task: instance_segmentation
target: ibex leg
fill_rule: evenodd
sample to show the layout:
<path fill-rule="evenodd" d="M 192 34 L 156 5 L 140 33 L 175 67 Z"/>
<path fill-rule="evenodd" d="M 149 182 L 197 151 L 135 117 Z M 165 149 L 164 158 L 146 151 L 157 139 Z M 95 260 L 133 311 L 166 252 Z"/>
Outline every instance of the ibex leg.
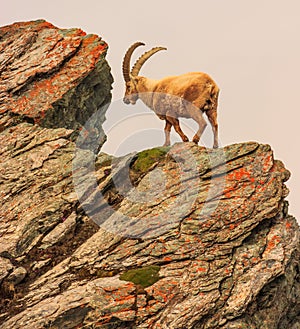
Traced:
<path fill-rule="evenodd" d="M 197 111 L 194 111 L 191 115 L 192 118 L 198 123 L 199 127 L 198 131 L 196 133 L 193 138 L 193 143 L 194 141 L 197 145 L 199 141 L 201 137 L 201 136 L 207 125 L 207 124 L 204 118 L 203 119 L 202 111 L 201 111 L 197 109 Z"/>
<path fill-rule="evenodd" d="M 187 142 L 189 141 L 187 136 L 185 135 L 181 129 L 179 124 L 179 120 L 174 116 L 171 114 L 172 115 L 167 114 L 166 116 L 167 120 L 168 121 L 173 125 L 175 130 L 180 136 L 183 142 Z"/>
<path fill-rule="evenodd" d="M 208 120 L 210 121 L 212 128 L 214 136 L 214 142 L 213 146 L 214 148 L 218 148 L 218 128 L 217 115 L 217 111 L 214 109 L 213 109 L 206 112 L 207 114 Z"/>
<path fill-rule="evenodd" d="M 172 125 L 168 120 L 166 120 L 165 129 L 164 128 L 165 134 L 165 142 L 163 146 L 169 146 L 170 144 L 170 133 Z"/>

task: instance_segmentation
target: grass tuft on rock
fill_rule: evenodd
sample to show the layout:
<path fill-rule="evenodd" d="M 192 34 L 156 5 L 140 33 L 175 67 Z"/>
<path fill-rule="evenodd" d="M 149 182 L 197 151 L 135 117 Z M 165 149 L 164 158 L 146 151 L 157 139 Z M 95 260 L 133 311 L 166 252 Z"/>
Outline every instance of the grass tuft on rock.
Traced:
<path fill-rule="evenodd" d="M 158 163 L 164 159 L 166 155 L 170 148 L 171 147 L 156 147 L 158 148 L 154 148 L 142 151 L 137 154 L 135 159 L 131 165 L 131 171 L 135 173 L 135 175 L 142 177 L 144 175 L 148 172 L 155 163 Z"/>
<path fill-rule="evenodd" d="M 152 285 L 159 280 L 159 274 L 160 266 L 156 266 L 154 265 L 152 266 L 147 266 L 140 268 L 128 270 L 120 275 L 120 280 L 128 281 L 132 282 L 137 285 L 141 285 L 144 288 L 148 287 Z"/>

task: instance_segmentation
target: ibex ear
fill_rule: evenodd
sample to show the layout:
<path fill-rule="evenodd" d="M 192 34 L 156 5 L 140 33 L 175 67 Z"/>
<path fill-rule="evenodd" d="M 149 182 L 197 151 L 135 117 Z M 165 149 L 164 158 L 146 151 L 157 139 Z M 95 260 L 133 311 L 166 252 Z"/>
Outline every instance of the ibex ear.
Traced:
<path fill-rule="evenodd" d="M 137 82 L 145 80 L 144 79 L 144 77 L 140 76 L 134 76 L 133 78 L 134 82 Z"/>
<path fill-rule="evenodd" d="M 138 83 L 141 79 L 141 77 L 139 76 L 131 76 L 131 82 L 132 80 L 135 84 Z"/>

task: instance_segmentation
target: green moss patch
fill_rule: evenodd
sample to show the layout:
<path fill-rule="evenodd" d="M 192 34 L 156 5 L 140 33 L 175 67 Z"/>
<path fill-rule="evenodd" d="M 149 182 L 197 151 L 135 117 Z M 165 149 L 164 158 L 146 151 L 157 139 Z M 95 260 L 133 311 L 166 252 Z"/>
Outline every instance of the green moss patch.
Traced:
<path fill-rule="evenodd" d="M 148 173 L 153 165 L 160 162 L 164 160 L 166 155 L 170 148 L 171 147 L 158 147 L 156 148 L 149 149 L 138 153 L 135 158 L 132 162 L 130 168 L 130 176 L 132 181 L 134 185 L 146 174 Z"/>
<path fill-rule="evenodd" d="M 132 169 L 138 172 L 142 173 L 146 173 L 151 167 L 154 163 L 158 162 L 163 159 L 170 148 L 168 147 L 157 147 L 159 148 L 148 149 L 150 150 L 145 150 L 137 154 L 137 157 L 135 161 L 132 166 Z"/>
<path fill-rule="evenodd" d="M 128 270 L 120 275 L 120 280 L 128 281 L 132 282 L 137 285 L 140 285 L 145 288 L 152 285 L 159 280 L 159 274 L 160 266 L 156 266 L 152 265 L 154 266 L 147 266 L 140 268 Z"/>

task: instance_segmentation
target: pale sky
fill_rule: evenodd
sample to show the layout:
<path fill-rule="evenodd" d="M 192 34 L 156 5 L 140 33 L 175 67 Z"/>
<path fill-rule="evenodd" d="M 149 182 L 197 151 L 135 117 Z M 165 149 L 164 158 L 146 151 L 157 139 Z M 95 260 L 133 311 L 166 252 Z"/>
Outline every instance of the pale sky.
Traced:
<path fill-rule="evenodd" d="M 136 51 L 134 58 L 154 46 L 166 46 L 168 50 L 154 55 L 143 67 L 140 74 L 148 77 L 155 78 L 195 71 L 207 72 L 216 81 L 221 90 L 219 101 L 219 124 L 221 145 L 247 141 L 253 141 L 270 144 L 275 153 L 275 158 L 282 160 L 287 168 L 293 173 L 287 185 L 291 191 L 288 199 L 290 203 L 290 212 L 300 220 L 300 204 L 298 200 L 298 192 L 300 181 L 299 161 L 300 157 L 298 144 L 300 132 L 298 125 L 300 120 L 299 96 L 300 58 L 300 0 L 225 0 L 187 0 L 183 1 L 159 0 L 144 1 L 140 0 L 119 1 L 115 0 L 51 1 L 29 0 L 22 1 L 10 0 L 1 0 L 0 26 L 6 25 L 18 21 L 26 21 L 42 18 L 61 28 L 79 27 L 88 33 L 99 34 L 109 45 L 108 59 L 115 81 L 113 87 L 113 104 L 107 115 L 106 129 L 108 136 L 108 141 L 103 149 L 106 153 L 120 154 L 163 144 L 164 139 L 163 130 L 164 123 L 139 103 L 135 106 L 122 104 L 121 100 L 124 90 L 121 69 L 122 59 L 127 48 L 135 41 L 143 41 L 147 45 Z M 193 136 L 194 125 L 188 120 L 182 126 L 190 138 Z M 212 138 L 208 128 L 203 140 L 206 146 L 211 146 Z M 177 136 L 172 135 L 172 142 L 178 141 Z"/>

